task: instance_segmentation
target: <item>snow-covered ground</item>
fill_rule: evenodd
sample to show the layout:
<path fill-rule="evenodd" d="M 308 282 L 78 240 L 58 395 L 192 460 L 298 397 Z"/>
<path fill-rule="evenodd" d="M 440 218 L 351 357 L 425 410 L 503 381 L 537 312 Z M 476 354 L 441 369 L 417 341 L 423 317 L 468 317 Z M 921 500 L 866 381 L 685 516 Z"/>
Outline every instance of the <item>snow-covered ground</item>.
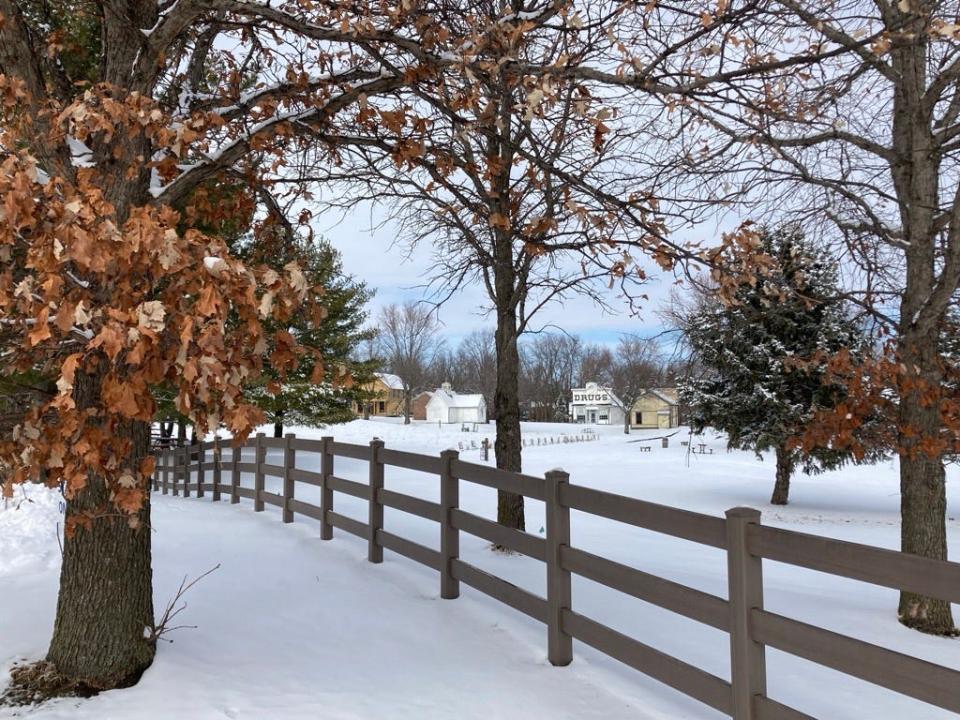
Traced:
<path fill-rule="evenodd" d="M 137 687 L 85 700 L 62 700 L 17 714 L 32 718 L 320 718 L 356 720 L 378 718 L 550 718 L 718 718 L 723 716 L 577 642 L 572 666 L 554 669 L 547 662 L 544 626 L 464 586 L 460 600 L 440 601 L 437 574 L 388 551 L 383 566 L 367 564 L 365 543 L 337 530 L 331 543 L 318 540 L 318 523 L 300 515 L 293 526 L 282 526 L 275 507 L 255 516 L 249 504 L 212 506 L 209 495 L 202 500 L 156 496 L 154 508 L 155 603 L 162 608 L 185 575 L 196 576 L 220 562 L 221 568 L 191 590 L 181 621 L 198 627 L 177 632 Z M 761 508 L 765 523 L 894 549 L 900 543 L 896 462 L 795 479 L 788 508 L 768 506 L 774 467 L 742 452 L 726 453 L 722 439 L 711 434 L 703 439 L 715 454 L 689 455 L 674 435 L 670 448 L 640 452 L 638 438 L 660 436 L 662 431 L 623 433 L 619 428 L 598 427 L 599 441 L 527 446 L 523 470 L 534 475 L 561 466 L 576 483 L 716 515 L 735 505 Z M 0 511 L 0 674 L 18 659 L 41 657 L 49 637 L 56 599 L 59 507 L 55 493 L 35 490 Z M 767 608 L 960 670 L 960 640 L 926 637 L 895 622 L 896 592 L 772 562 L 764 563 Z M 769 696 L 819 718 L 944 718 L 945 712 L 776 651 L 767 650 Z M 574 578 L 574 609 L 721 677 L 729 676 L 727 635 L 580 578 Z M 727 595 L 723 552 L 574 512 L 571 537 L 575 546 L 721 596 Z M 323 431 L 294 429 L 301 436 L 335 435 L 338 440 L 366 443 L 376 435 L 392 447 L 431 454 L 492 435 L 492 425 L 473 433 L 450 427 L 379 420 L 354 422 Z M 544 565 L 529 558 L 492 553 L 483 540 L 462 534 L 463 559 L 537 593 L 545 593 Z M 432 547 L 438 547 L 437 525 L 387 508 L 386 529 Z M 386 487 L 432 500 L 440 497 L 436 477 L 387 467 Z M 960 472 L 950 467 L 948 478 L 950 552 L 960 558 Z M 495 516 L 495 491 L 463 482 L 460 506 L 491 519 Z M 583 430 L 569 425 L 525 424 L 526 438 L 556 438 Z M 337 458 L 336 474 L 365 482 L 366 463 Z M 366 503 L 337 493 L 337 511 L 364 520 Z M 543 503 L 527 500 L 527 529 L 542 534 Z M 318 490 L 298 484 L 298 498 L 316 503 Z M 461 452 L 465 460 L 480 462 L 480 449 Z M 305 455 L 297 466 L 311 468 Z"/>

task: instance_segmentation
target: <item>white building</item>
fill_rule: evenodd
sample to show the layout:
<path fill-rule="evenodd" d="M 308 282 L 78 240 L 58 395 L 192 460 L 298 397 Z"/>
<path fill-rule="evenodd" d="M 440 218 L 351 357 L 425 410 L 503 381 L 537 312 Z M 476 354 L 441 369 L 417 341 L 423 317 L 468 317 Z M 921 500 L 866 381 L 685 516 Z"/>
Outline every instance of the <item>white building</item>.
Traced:
<path fill-rule="evenodd" d="M 487 423 L 487 408 L 483 394 L 460 394 L 453 391 L 449 383 L 445 383 L 434 392 L 426 406 L 426 418 L 427 422 L 452 423 Z"/>
<path fill-rule="evenodd" d="M 623 404 L 615 394 L 608 388 L 603 387 L 594 382 L 588 382 L 584 388 L 572 389 L 572 401 L 569 407 L 569 413 L 574 422 L 581 423 L 605 425 L 609 424 L 622 425 L 625 419 Z"/>

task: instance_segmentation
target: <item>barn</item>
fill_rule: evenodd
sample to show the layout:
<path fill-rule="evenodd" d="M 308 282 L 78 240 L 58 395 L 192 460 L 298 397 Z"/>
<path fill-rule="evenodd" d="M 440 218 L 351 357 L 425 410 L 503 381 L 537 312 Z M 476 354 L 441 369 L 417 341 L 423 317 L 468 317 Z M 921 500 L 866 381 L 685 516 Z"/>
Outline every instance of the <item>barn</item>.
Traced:
<path fill-rule="evenodd" d="M 445 383 L 434 392 L 426 406 L 426 420 L 430 422 L 449 423 L 487 423 L 487 409 L 485 400 L 482 394 L 462 394 L 454 392 L 449 383 Z"/>

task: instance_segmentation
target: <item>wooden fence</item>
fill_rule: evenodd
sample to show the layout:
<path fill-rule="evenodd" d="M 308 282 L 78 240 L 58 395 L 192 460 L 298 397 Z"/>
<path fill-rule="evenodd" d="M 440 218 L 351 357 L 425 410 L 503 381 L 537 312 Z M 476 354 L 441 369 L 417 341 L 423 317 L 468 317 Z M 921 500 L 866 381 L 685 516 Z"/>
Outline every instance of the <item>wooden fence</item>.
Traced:
<path fill-rule="evenodd" d="M 759 510 L 733 507 L 723 519 L 572 484 L 564 471 L 549 471 L 544 478 L 507 472 L 460 460 L 455 450 L 429 456 L 386 448 L 378 439 L 366 446 L 323 439 L 271 438 L 259 435 L 243 446 L 254 449 L 254 462 L 243 462 L 242 450 L 217 441 L 160 451 L 153 487 L 165 494 L 203 497 L 208 492 L 216 502 L 227 494 L 233 504 L 247 497 L 258 512 L 268 504 L 281 508 L 283 523 L 293 522 L 297 513 L 320 521 L 320 538 L 332 539 L 334 527 L 367 541 L 369 562 L 382 562 L 384 548 L 439 571 L 441 598 L 457 598 L 461 582 L 547 625 L 548 657 L 554 666 L 571 663 L 574 638 L 737 720 L 798 720 L 811 717 L 767 696 L 765 647 L 774 648 L 960 714 L 960 672 L 764 610 L 763 558 L 960 604 L 960 565 L 762 525 Z M 730 634 L 731 681 L 697 668 L 572 610 L 571 576 L 575 574 Z M 576 548 L 570 538 L 570 510 L 577 510 L 727 551 L 728 598 L 706 593 Z M 546 538 L 514 530 L 458 508 L 460 482 L 471 482 L 545 502 Z M 459 534 L 463 531 L 546 563 L 546 599 L 520 588 L 459 559 Z M 412 542 L 384 529 L 384 506 L 439 523 L 440 551 Z M 439 504 L 384 488 L 385 465 L 438 475 L 440 486 Z M 368 522 L 362 522 L 335 512 L 335 492 L 367 500 Z M 335 475 L 336 457 L 354 458 L 370 464 L 366 484 Z M 319 507 L 296 499 L 299 482 L 321 488 Z M 320 473 L 297 468 L 296 459 L 303 453 L 320 454 Z M 283 450 L 283 465 L 266 464 L 268 448 Z M 282 494 L 265 490 L 266 475 L 282 479 Z M 242 474 L 253 474 L 253 488 L 241 484 Z"/>

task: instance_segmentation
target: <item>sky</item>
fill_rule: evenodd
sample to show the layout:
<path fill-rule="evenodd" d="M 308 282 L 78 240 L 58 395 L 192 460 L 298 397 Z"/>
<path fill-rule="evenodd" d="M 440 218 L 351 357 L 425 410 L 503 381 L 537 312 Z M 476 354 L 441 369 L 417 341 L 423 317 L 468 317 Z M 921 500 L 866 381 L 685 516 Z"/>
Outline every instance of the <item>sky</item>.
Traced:
<path fill-rule="evenodd" d="M 347 215 L 315 216 L 313 222 L 314 230 L 324 236 L 341 252 L 345 272 L 366 282 L 376 293 L 370 305 L 371 315 L 375 317 L 379 308 L 389 304 L 423 300 L 429 297 L 430 289 L 423 286 L 429 277 L 430 247 L 419 247 L 412 252 L 405 244 L 396 241 L 396 231 L 392 224 L 366 206 L 358 208 Z M 667 304 L 676 281 L 672 274 L 662 272 L 651 263 L 643 264 L 650 278 L 644 291 L 649 299 L 642 304 L 639 314 L 632 317 L 625 301 L 613 288 L 605 298 L 614 313 L 604 313 L 589 299 L 580 297 L 556 302 L 541 312 L 532 327 L 578 335 L 585 341 L 601 344 L 615 344 L 623 333 L 652 338 L 666 329 L 655 311 Z M 461 338 L 476 330 L 493 327 L 493 318 L 483 313 L 488 304 L 484 289 L 477 285 L 467 288 L 444 304 L 437 313 L 448 342 L 455 345 Z M 720 236 L 718 226 L 703 225 L 683 233 L 685 238 L 709 241 Z"/>

